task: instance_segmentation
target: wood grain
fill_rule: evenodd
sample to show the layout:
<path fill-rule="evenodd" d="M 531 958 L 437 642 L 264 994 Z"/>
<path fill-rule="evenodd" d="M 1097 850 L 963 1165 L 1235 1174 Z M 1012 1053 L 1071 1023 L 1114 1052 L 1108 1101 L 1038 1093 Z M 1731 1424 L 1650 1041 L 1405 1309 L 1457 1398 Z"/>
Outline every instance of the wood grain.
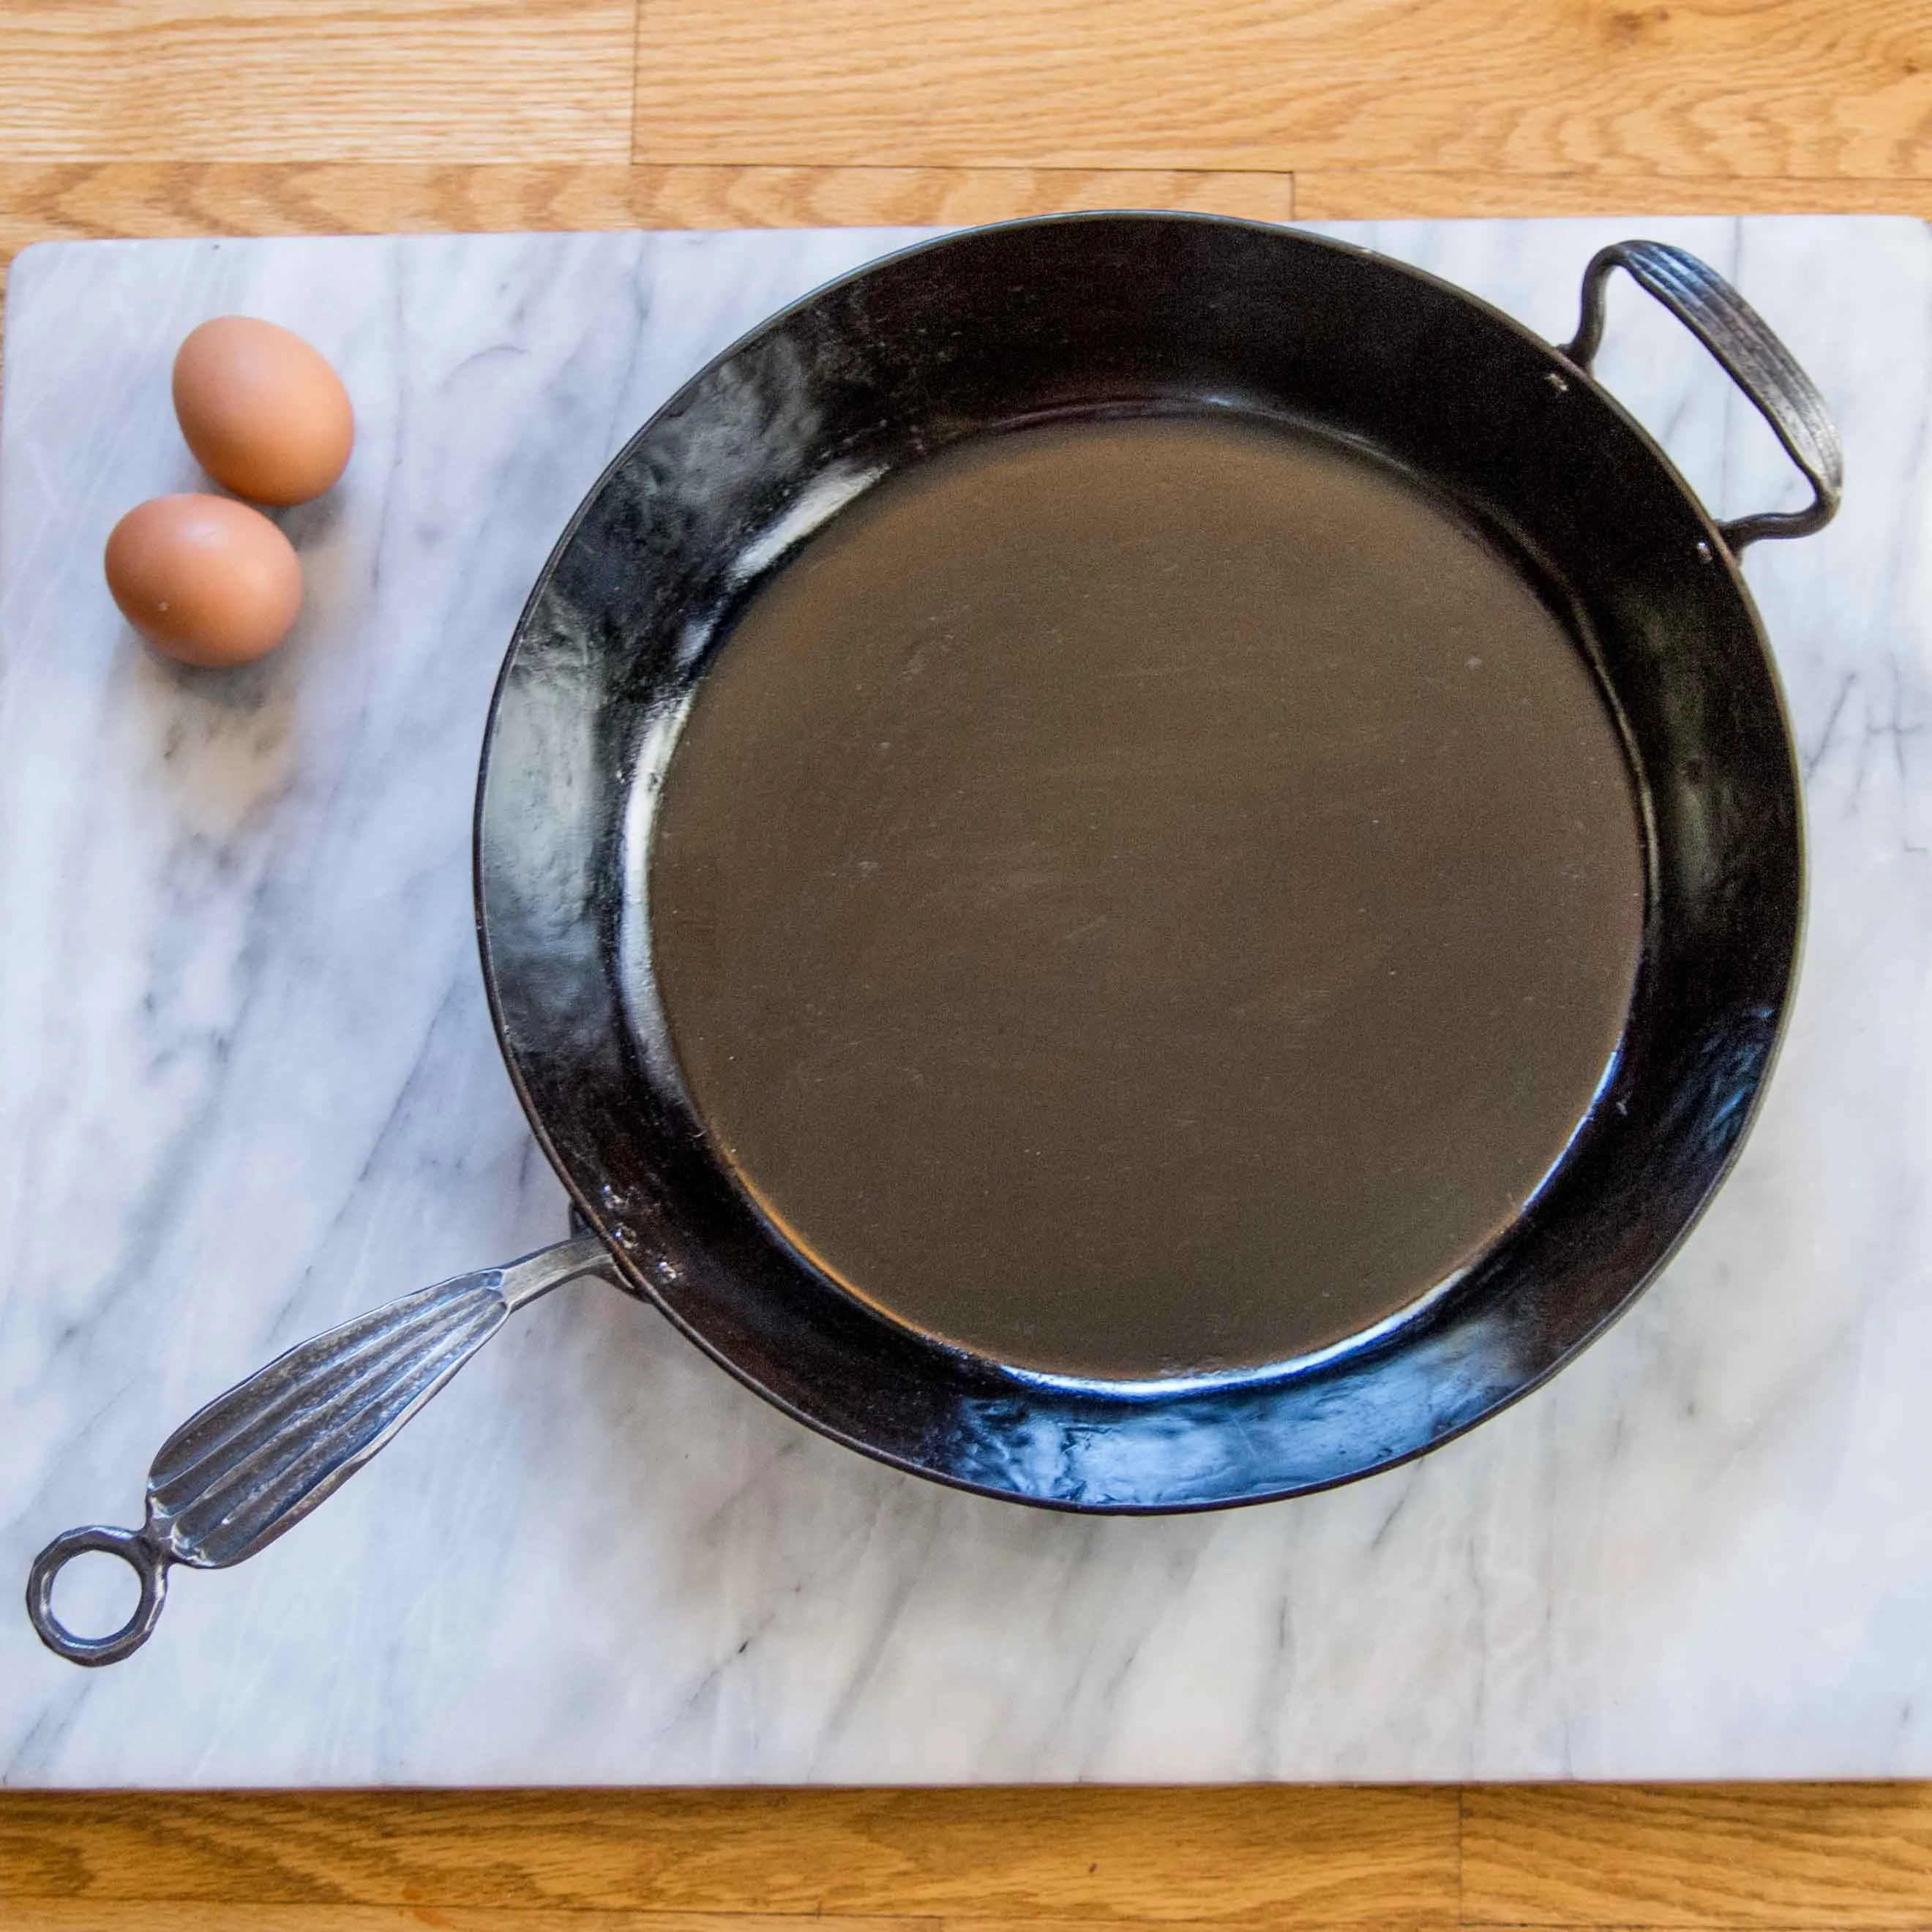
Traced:
<path fill-rule="evenodd" d="M 1782 1928 L 1814 1923 L 1841 1930 L 1932 1927 L 1932 1795 L 1924 1785 L 1475 1788 L 1465 1794 L 1461 1859 L 1464 1923 L 1509 1926 Z"/>
<path fill-rule="evenodd" d="M 0 1919 L 10 1932 L 418 1932 L 431 1927 L 440 1932 L 1108 1932 L 1107 1922 L 1022 1918 L 856 1918 L 731 1912 L 690 1914 L 596 1910 L 445 1906 L 431 1904 L 397 1906 L 316 1905 L 270 1906 L 152 1904 L 104 1906 L 58 1900 L 9 1900 Z M 1342 1932 L 1342 1929 L 1296 1917 L 1274 1922 L 1287 1932 Z M 1166 1920 L 1163 1932 L 1214 1932 L 1224 1922 Z M 1400 1932 L 1417 1922 L 1398 1918 L 1385 1922 L 1392 1932 Z"/>
<path fill-rule="evenodd" d="M 1286 176 L 1249 173 L 998 169 L 961 170 L 886 168 L 646 167 L 620 164 L 245 164 L 195 163 L 0 164 L 0 245 L 16 250 L 33 240 L 122 236 L 478 231 L 650 226 L 671 228 L 965 223 L 1103 206 L 1171 207 L 1280 220 L 1293 212 L 1293 182 Z"/>
<path fill-rule="evenodd" d="M 1647 178 L 1600 174 L 1539 176 L 1426 171 L 1317 171 L 1294 176 L 1294 214 L 1310 220 L 1601 214 L 1641 217 L 1672 214 L 1772 213 L 1901 214 L 1932 219 L 1932 179 L 1747 178 Z"/>
<path fill-rule="evenodd" d="M 951 1932 L 945 1922 L 931 1918 L 826 1918 L 733 1912 L 692 1914 L 549 1909 L 451 1907 L 428 1904 L 394 1906 L 168 1904 L 104 1905 L 68 1900 L 6 1900 L 0 1920 L 9 1932 L 422 1932 L 431 1927 L 437 1932 Z"/>
<path fill-rule="evenodd" d="M 447 1906 L 429 1904 L 394 1906 L 327 1905 L 268 1906 L 154 1904 L 103 1905 L 72 1900 L 6 1900 L 0 1919 L 9 1932 L 418 1932 L 430 1927 L 440 1932 L 1108 1932 L 1111 1922 L 916 1917 L 846 1917 L 737 1912 L 670 1913 L 617 1910 Z M 1296 1917 L 1274 1922 L 1288 1932 L 1344 1932 L 1342 1928 Z M 1163 1932 L 1215 1932 L 1226 1922 L 1165 1920 Z M 1384 1922 L 1394 1932 L 1419 1922 L 1399 1917 Z"/>
<path fill-rule="evenodd" d="M 1628 1928 L 1789 1932 L 1932 1928 L 1932 1789 L 1920 1785 L 1361 1790 L 1294 1790 L 250 1794 L 0 1794 L 0 1924 L 56 1932 L 368 1932 L 428 1924 L 466 1932 L 1100 1932 L 1137 1927 L 1322 1928 Z"/>
<path fill-rule="evenodd" d="M 631 125 L 634 0 L 7 0 L 0 10 L 0 159 L 424 158 L 453 160 L 628 159 Z"/>
<path fill-rule="evenodd" d="M 1382 168 L 1688 176 L 1894 177 L 1932 175 L 1932 11 L 1920 0 L 1239 0 L 1206 8 L 1188 0 L 646 0 L 640 11 L 634 158 L 652 162 L 1017 164 L 1116 167 Z"/>
<path fill-rule="evenodd" d="M 940 1791 L 561 1792 L 70 1796 L 14 1793 L 0 1804 L 0 1898 L 158 1901 L 498 1907 L 1096 1921 L 1114 1926 L 1208 1920 L 1218 1925 L 1449 1926 L 1454 1922 L 1458 1803 L 1453 1790 L 1342 1790 L 1258 1787 L 1143 1791 L 1077 1788 Z"/>

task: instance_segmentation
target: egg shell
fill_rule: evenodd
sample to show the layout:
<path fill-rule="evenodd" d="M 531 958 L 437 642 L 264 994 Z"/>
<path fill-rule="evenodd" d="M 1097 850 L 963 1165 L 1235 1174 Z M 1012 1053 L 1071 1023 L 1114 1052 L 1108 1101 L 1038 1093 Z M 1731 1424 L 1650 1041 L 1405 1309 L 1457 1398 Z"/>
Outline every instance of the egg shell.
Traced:
<path fill-rule="evenodd" d="M 332 486 L 347 464 L 355 437 L 354 412 L 346 390 L 329 362 L 302 338 L 278 326 L 256 318 L 231 315 L 204 322 L 189 334 L 178 350 L 172 370 L 172 400 L 183 435 L 197 460 L 218 483 L 255 502 L 286 506 L 308 500 Z"/>
<path fill-rule="evenodd" d="M 281 640 L 295 621 L 302 599 L 302 575 L 296 551 L 283 532 L 260 511 L 229 498 L 185 494 L 148 500 L 121 518 L 108 538 L 104 559 L 108 587 L 127 620 L 155 648 L 184 662 L 205 667 L 230 667 L 260 658 Z"/>

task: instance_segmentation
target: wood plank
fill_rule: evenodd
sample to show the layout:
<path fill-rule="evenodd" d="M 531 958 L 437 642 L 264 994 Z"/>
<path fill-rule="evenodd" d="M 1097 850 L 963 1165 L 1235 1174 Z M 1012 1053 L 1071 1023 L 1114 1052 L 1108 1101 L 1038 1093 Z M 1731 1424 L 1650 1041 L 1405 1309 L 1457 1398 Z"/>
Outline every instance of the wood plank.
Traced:
<path fill-rule="evenodd" d="M 448 1906 L 427 1903 L 405 1906 L 212 1904 L 145 1902 L 111 1904 L 29 1899 L 5 1901 L 0 1918 L 9 1932 L 421 1932 L 428 1927 L 440 1932 L 1105 1932 L 1114 1922 L 863 1916 L 832 1918 L 816 1915 L 723 1912 L 693 1914 L 601 1910 Z M 1297 1916 L 1270 1922 L 1282 1932 L 1340 1932 L 1330 1922 L 1309 1921 Z M 1214 1932 L 1225 1921 L 1162 1921 L 1164 1932 Z"/>
<path fill-rule="evenodd" d="M 1094 1922 L 921 1918 L 733 1913 L 676 1914 L 570 1909 L 533 1910 L 420 1905 L 404 1906 L 100 1904 L 29 1900 L 8 1903 L 3 1921 L 10 1932 L 1104 1932 Z M 1278 1932 L 1331 1932 L 1327 1924 L 1295 1918 L 1274 1921 Z M 1164 1932 L 1214 1932 L 1218 1921 L 1167 1922 Z M 1837 1932 L 1837 1928 L 1816 1923 L 1769 1928 L 1769 1932 Z M 1627 1926 L 1589 1928 L 1589 1932 L 1651 1932 L 1651 1928 Z M 1511 1927 L 1508 1932 L 1552 1932 L 1552 1928 Z"/>
<path fill-rule="evenodd" d="M 630 140 L 634 0 L 10 0 L 0 23 L 0 159 L 422 158 L 448 160 L 627 159 Z"/>
<path fill-rule="evenodd" d="M 1457 1807 L 1454 1790 L 1269 1787 L 1127 1790 L 1087 1787 L 1030 1790 L 78 1794 L 0 1793 L 0 1898 L 16 1912 L 28 1900 L 340 1905 L 953 1916 L 1032 1922 L 1084 1919 L 1107 1926 L 1207 1920 L 1217 1925 L 1449 1928 L 1455 1922 Z"/>
<path fill-rule="evenodd" d="M 1436 168 L 1496 172 L 1826 177 L 1932 176 L 1932 10 L 1918 0 L 1240 0 L 1206 8 L 1187 0 L 646 0 L 640 13 L 634 158 L 650 162 L 1016 164 L 1138 168 Z"/>
<path fill-rule="evenodd" d="M 729 1912 L 694 1914 L 539 1908 L 447 1907 L 428 1903 L 405 1906 L 186 1904 L 147 1902 L 106 1904 L 72 1900 L 9 1900 L 0 1912 L 7 1932 L 422 1932 L 429 1927 L 438 1932 L 945 1932 L 939 1919 L 898 1917 L 829 1918 L 812 1916 Z"/>
<path fill-rule="evenodd" d="M 1932 1786 L 1898 1784 L 1482 1788 L 1464 1794 L 1462 1917 L 1470 1926 L 1778 1928 L 1819 1923 L 1846 1931 L 1932 1926 Z"/>
<path fill-rule="evenodd" d="M 1301 219 L 1317 220 L 1550 215 L 1785 213 L 1900 214 L 1932 218 L 1932 180 L 1856 178 L 1646 178 L 1603 174 L 1540 176 L 1424 171 L 1317 171 L 1295 176 L 1295 212 Z"/>
<path fill-rule="evenodd" d="M 0 248 L 10 254 L 35 240 L 124 236 L 362 232 L 652 227 L 884 225 L 981 222 L 1093 207 L 1164 207 L 1280 220 L 1293 212 L 1293 183 L 1288 176 L 1250 173 L 996 169 L 643 167 L 620 164 L 236 164 L 124 162 L 86 164 L 0 164 Z"/>
<path fill-rule="evenodd" d="M 588 1910 L 445 1906 L 429 1904 L 404 1906 L 101 1904 L 72 1900 L 26 1900 L 6 1902 L 3 1920 L 9 1932 L 421 1932 L 428 1927 L 440 1932 L 1106 1932 L 1102 1922 L 1027 1919 L 946 1918 L 724 1912 L 694 1914 Z M 1330 1932 L 1330 1924 L 1293 1918 L 1274 1922 L 1282 1932 Z M 1214 1932 L 1217 1921 L 1165 1921 L 1165 1932 Z"/>

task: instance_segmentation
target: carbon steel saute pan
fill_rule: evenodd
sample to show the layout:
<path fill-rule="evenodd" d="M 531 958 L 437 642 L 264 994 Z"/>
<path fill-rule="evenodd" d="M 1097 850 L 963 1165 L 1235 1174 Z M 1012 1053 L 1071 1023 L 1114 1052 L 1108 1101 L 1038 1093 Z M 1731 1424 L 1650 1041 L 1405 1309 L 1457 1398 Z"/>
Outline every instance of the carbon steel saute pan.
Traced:
<path fill-rule="evenodd" d="M 27 1601 L 43 1640 L 76 1663 L 113 1662 L 152 1631 L 170 1567 L 232 1564 L 287 1529 L 374 1454 L 519 1306 L 593 1273 L 656 1306 L 729 1371 L 805 1424 L 901 1468 L 994 1497 L 1080 1511 L 1184 1511 L 1295 1496 L 1424 1454 L 1538 1385 L 1626 1307 L 1680 1243 L 1734 1160 L 1771 1070 L 1791 990 L 1803 908 L 1802 824 L 1794 752 L 1767 644 L 1737 566 L 1748 543 L 1816 531 L 1837 507 L 1842 462 L 1817 391 L 1736 293 L 1681 250 L 1634 241 L 1588 264 L 1576 338 L 1559 349 L 1444 282 L 1357 249 L 1283 230 L 1204 218 L 1121 214 L 964 232 L 869 266 L 778 315 L 694 377 L 611 465 L 561 539 L 518 626 L 489 721 L 476 824 L 478 933 L 502 1048 L 536 1133 L 574 1198 L 577 1232 L 554 1249 L 424 1289 L 292 1350 L 191 1419 L 152 1466 L 144 1527 L 70 1531 L 37 1559 Z M 1804 509 L 1714 524 L 1660 451 L 1589 374 L 1618 267 L 1696 334 L 1768 421 L 1814 493 Z M 140 1606 L 122 1630 L 84 1639 L 53 1615 L 56 1574 L 84 1551 L 116 1553 L 140 1574 Z"/>

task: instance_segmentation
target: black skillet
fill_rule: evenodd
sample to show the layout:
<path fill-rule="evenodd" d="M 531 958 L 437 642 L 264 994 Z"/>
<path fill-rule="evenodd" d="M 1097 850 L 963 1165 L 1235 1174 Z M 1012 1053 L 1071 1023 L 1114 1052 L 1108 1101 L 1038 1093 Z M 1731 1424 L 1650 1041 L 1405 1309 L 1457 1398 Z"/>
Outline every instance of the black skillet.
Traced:
<path fill-rule="evenodd" d="M 1340 1483 L 1428 1451 L 1537 1386 L 1625 1308 L 1679 1244 L 1735 1158 L 1772 1067 L 1792 986 L 1803 906 L 1802 823 L 1793 747 L 1767 644 L 1736 562 L 1748 542 L 1816 531 L 1836 509 L 1842 461 L 1818 392 L 1754 313 L 1714 272 L 1676 248 L 1640 241 L 1605 250 L 1587 268 L 1578 335 L 1559 350 L 1454 286 L 1358 248 L 1276 227 L 1172 215 L 1094 215 L 974 230 L 910 250 L 830 285 L 770 321 L 698 374 L 624 449 L 566 532 L 530 600 L 506 660 L 487 733 L 477 817 L 477 908 L 484 975 L 506 1060 L 536 1135 L 573 1196 L 578 1232 L 556 1249 L 424 1290 L 292 1351 L 185 1424 L 152 1466 L 143 1528 L 70 1531 L 36 1560 L 27 1595 L 36 1630 L 62 1656 L 97 1665 L 129 1654 L 154 1628 L 169 1566 L 225 1567 L 285 1531 L 377 1450 L 517 1306 L 567 1279 L 596 1272 L 650 1302 L 754 1390 L 830 1436 L 908 1472 L 994 1497 L 1078 1511 L 1176 1512 L 1279 1498 Z M 752 595 L 791 562 L 826 506 L 975 435 L 1029 422 L 1196 410 L 1284 425 L 1415 480 L 1478 532 L 1496 568 L 1520 573 L 1590 662 L 1628 760 L 1642 852 L 1641 942 L 1625 1018 L 1600 1091 L 1534 1200 L 1455 1280 L 1368 1332 L 1294 1360 L 1127 1379 L 1002 1359 L 892 1318 L 790 1242 L 723 1156 L 687 1089 L 658 998 L 644 873 L 666 763 L 693 697 Z M 1610 270 L 1620 266 L 1699 337 L 1764 416 L 1816 493 L 1804 511 L 1714 524 L 1658 447 L 1590 376 Z M 60 1565 L 88 1550 L 118 1554 L 140 1574 L 141 1604 L 123 1630 L 93 1640 L 66 1631 L 50 1604 Z"/>

